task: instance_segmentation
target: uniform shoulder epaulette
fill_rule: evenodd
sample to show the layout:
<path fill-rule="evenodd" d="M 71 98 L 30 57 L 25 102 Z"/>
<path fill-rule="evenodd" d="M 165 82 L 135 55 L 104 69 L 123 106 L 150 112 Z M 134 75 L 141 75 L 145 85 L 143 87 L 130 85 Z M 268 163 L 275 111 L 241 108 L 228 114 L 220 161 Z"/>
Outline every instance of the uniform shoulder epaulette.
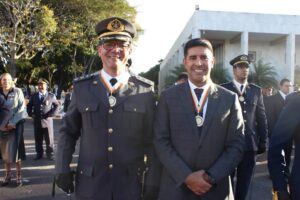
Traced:
<path fill-rule="evenodd" d="M 135 76 L 138 81 L 139 79 L 139 81 L 144 83 L 148 85 L 150 86 L 148 87 L 153 86 L 154 86 L 154 82 L 141 76 L 137 75 Z"/>
<path fill-rule="evenodd" d="M 89 74 L 78 77 L 74 79 L 73 78 L 73 83 L 77 83 L 83 81 L 91 79 L 95 76 L 96 73 L 92 73 L 94 74 Z"/>
<path fill-rule="evenodd" d="M 253 83 L 249 83 L 249 85 L 255 88 L 260 89 L 261 89 L 261 87 Z"/>

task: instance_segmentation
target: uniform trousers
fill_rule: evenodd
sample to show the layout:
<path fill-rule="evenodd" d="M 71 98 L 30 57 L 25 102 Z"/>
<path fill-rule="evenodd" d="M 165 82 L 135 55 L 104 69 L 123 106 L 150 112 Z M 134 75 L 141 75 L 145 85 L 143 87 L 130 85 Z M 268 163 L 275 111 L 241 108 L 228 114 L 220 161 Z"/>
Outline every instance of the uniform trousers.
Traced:
<path fill-rule="evenodd" d="M 234 178 L 236 174 L 235 194 L 235 200 L 245 200 L 247 196 L 249 188 L 250 185 L 252 180 L 252 176 L 254 172 L 254 168 L 256 163 L 256 152 L 254 151 L 245 151 L 243 157 L 242 161 L 241 161 L 236 169 L 236 171 L 231 174 L 232 185 L 234 185 Z"/>
<path fill-rule="evenodd" d="M 46 153 L 47 157 L 50 156 L 52 156 L 53 152 L 53 148 L 51 145 L 53 144 L 51 144 L 49 135 L 48 128 L 43 128 L 41 124 L 41 120 L 35 119 L 34 122 L 34 131 L 35 145 L 36 153 L 37 153 L 36 157 L 38 158 L 42 158 L 43 156 L 44 151 L 43 148 L 43 139 L 45 140 L 46 148 Z"/>

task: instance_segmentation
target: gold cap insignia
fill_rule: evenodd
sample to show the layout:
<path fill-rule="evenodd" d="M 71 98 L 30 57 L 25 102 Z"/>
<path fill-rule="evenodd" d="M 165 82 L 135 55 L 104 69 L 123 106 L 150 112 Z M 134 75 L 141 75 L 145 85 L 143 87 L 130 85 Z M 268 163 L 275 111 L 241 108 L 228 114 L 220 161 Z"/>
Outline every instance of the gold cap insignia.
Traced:
<path fill-rule="evenodd" d="M 125 30 L 125 26 L 121 23 L 122 22 L 117 19 L 112 20 L 109 24 L 108 22 L 107 29 L 114 32 L 121 32 Z"/>
<path fill-rule="evenodd" d="M 248 60 L 247 56 L 242 56 L 241 55 L 240 60 L 245 61 L 246 61 Z"/>

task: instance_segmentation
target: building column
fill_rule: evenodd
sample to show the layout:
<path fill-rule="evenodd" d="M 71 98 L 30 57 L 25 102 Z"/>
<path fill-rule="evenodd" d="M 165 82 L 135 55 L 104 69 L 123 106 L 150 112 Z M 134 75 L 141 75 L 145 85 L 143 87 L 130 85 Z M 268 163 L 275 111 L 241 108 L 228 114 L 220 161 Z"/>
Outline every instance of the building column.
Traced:
<path fill-rule="evenodd" d="M 292 83 L 294 83 L 295 64 L 295 35 L 296 34 L 292 33 L 288 35 L 287 34 L 286 41 L 286 66 L 287 70 L 286 71 L 288 76 Z"/>
<path fill-rule="evenodd" d="M 242 32 L 241 35 L 241 53 L 243 54 L 247 54 L 248 56 L 248 32 Z"/>

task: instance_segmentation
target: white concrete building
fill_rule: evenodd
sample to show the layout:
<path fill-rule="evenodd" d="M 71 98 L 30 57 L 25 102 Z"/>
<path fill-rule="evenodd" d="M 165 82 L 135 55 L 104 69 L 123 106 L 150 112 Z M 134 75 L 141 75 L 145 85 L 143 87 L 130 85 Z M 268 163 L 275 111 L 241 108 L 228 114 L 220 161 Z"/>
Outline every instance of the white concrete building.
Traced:
<path fill-rule="evenodd" d="M 192 16 L 168 53 L 161 65 L 159 76 L 159 90 L 161 91 L 165 85 L 165 79 L 170 73 L 171 69 L 182 64 L 183 56 L 183 45 L 190 39 L 200 37 L 210 40 L 213 44 L 216 63 L 228 69 L 228 71 L 231 75 L 232 71 L 229 61 L 234 57 L 242 53 L 248 54 L 252 56 L 255 62 L 262 58 L 264 63 L 269 63 L 274 66 L 278 75 L 277 79 L 288 78 L 294 83 L 294 78 L 295 68 L 300 68 L 300 15 L 284 15 L 268 14 L 246 13 L 215 11 L 195 10 Z"/>

